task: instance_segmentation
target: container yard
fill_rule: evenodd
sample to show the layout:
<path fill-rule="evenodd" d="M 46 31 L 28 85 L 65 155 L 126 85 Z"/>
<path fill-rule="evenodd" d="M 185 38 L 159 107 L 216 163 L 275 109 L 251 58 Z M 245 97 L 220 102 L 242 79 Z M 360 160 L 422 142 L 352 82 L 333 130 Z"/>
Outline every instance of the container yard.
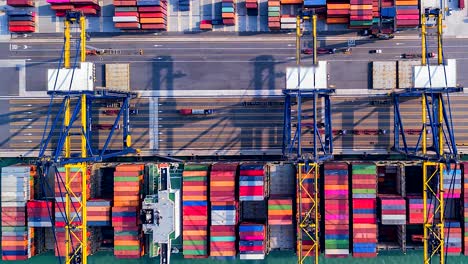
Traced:
<path fill-rule="evenodd" d="M 467 263 L 468 175 L 465 85 L 468 85 L 466 39 L 444 35 L 465 7 L 463 1 L 432 3 L 418 1 L 364 0 L 199 0 L 102 0 L 7 0 L 2 10 L 1 35 L 11 34 L 0 40 L 0 79 L 5 85 L 0 91 L 0 158 L 1 263 L 63 263 L 83 264 L 110 261 L 117 263 L 289 263 Z"/>

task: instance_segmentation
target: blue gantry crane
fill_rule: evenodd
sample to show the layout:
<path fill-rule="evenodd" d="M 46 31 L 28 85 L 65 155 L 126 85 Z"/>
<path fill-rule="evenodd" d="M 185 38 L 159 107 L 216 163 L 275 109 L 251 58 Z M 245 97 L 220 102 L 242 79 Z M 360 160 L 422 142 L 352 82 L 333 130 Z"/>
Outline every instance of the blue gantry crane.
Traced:
<path fill-rule="evenodd" d="M 88 250 L 87 219 L 87 186 L 89 182 L 89 163 L 100 162 L 110 158 L 139 152 L 132 147 L 130 123 L 130 100 L 137 97 L 137 93 L 126 91 L 115 91 L 110 88 L 99 90 L 93 88 L 93 63 L 86 63 L 86 39 L 85 16 L 80 12 L 68 12 L 65 18 L 64 41 L 63 52 L 57 69 L 49 72 L 49 79 L 54 80 L 52 85 L 49 82 L 48 93 L 50 100 L 43 137 L 40 146 L 37 163 L 42 185 L 46 184 L 49 173 L 55 175 L 56 182 L 65 186 L 60 191 L 65 203 L 65 211 L 57 207 L 65 220 L 65 264 L 87 263 Z M 100 101 L 112 102 L 113 105 L 119 105 L 120 109 L 109 131 L 102 148 L 93 145 L 93 137 L 97 134 L 94 129 L 94 121 L 92 117 L 93 108 Z M 116 148 L 109 148 L 111 142 L 115 137 L 115 131 L 120 126 L 122 122 L 122 131 L 121 146 Z M 79 32 L 79 37 L 75 38 L 76 50 L 74 62 L 71 66 L 71 52 L 72 28 Z M 71 183 L 75 181 L 80 178 L 81 188 L 71 188 Z M 58 263 L 63 263 L 60 257 Z M 75 245 L 72 241 L 78 241 Z"/>
<path fill-rule="evenodd" d="M 297 187 L 297 247 L 298 263 L 302 264 L 311 261 L 318 264 L 320 251 L 319 246 L 320 242 L 319 235 L 319 210 L 318 183 L 319 167 L 322 162 L 333 158 L 333 153 L 331 109 L 331 102 L 330 98 L 334 91 L 323 84 L 323 80 L 328 78 L 325 64 L 320 65 L 317 59 L 317 38 L 316 25 L 317 17 L 313 9 L 301 11 L 296 20 L 296 67 L 291 71 L 287 70 L 288 74 L 297 75 L 298 87 L 287 87 L 282 91 L 285 97 L 284 106 L 283 151 L 283 156 L 287 159 L 293 161 L 297 164 L 297 177 L 296 181 Z M 310 21 L 312 27 L 311 32 L 313 40 L 313 65 L 301 65 L 301 38 L 304 33 L 300 26 L 306 21 Z M 312 72 L 312 81 L 306 83 L 304 88 L 301 83 L 305 75 L 309 74 Z M 312 143 L 305 141 L 306 129 L 312 134 Z M 310 104 L 313 113 L 306 114 L 304 110 Z M 323 100 L 324 109 L 319 113 L 318 106 Z M 318 116 L 324 114 L 323 120 L 319 120 Z"/>
<path fill-rule="evenodd" d="M 399 92 L 393 93 L 394 105 L 394 150 L 411 159 L 422 160 L 423 174 L 424 246 L 424 264 L 430 264 L 437 257 L 440 264 L 445 264 L 446 260 L 445 229 L 445 212 L 444 191 L 444 175 L 451 177 L 449 186 L 453 186 L 459 156 L 455 137 L 450 100 L 450 94 L 463 91 L 462 87 L 452 87 L 448 86 L 447 69 L 444 59 L 442 40 L 442 15 L 439 9 L 435 12 L 428 10 L 421 16 L 422 44 L 421 66 L 427 66 L 429 87 L 418 87 Z M 410 146 L 405 131 L 400 108 L 400 99 L 406 97 L 421 97 L 421 127 L 415 146 Z M 426 19 L 437 20 L 437 32 L 438 60 L 437 65 L 430 65 L 428 56 Z M 433 83 L 431 73 L 436 73 L 436 66 L 443 70 L 445 85 L 436 87 Z M 429 209 L 431 212 L 436 217 L 429 217 Z"/>

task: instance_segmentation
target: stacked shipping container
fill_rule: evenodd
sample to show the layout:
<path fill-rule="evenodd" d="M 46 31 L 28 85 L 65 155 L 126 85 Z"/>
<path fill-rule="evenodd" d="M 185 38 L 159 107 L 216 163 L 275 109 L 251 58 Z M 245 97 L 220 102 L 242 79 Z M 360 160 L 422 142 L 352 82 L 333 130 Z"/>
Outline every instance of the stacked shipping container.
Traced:
<path fill-rule="evenodd" d="M 266 250 L 266 233 L 265 226 L 261 224 L 242 223 L 239 227 L 239 243 L 240 259 L 264 259 Z"/>
<path fill-rule="evenodd" d="M 249 9 L 258 9 L 258 4 L 257 0 L 246 0 L 246 8 Z"/>
<path fill-rule="evenodd" d="M 423 200 L 421 196 L 411 195 L 407 195 L 408 218 L 408 224 L 423 224 L 424 222 L 424 211 Z M 434 205 L 429 202 L 428 205 L 428 217 L 430 221 L 432 221 L 434 209 Z"/>
<path fill-rule="evenodd" d="M 98 15 L 100 11 L 100 7 L 98 1 L 99 0 L 47 0 L 47 3 L 51 4 L 51 9 L 55 11 L 57 17 L 64 17 L 67 11 L 78 11 L 82 12 L 85 16 L 91 16 Z"/>
<path fill-rule="evenodd" d="M 281 15 L 281 29 L 296 29 L 296 17 L 292 15 Z"/>
<path fill-rule="evenodd" d="M 8 11 L 9 30 L 11 32 L 19 33 L 34 32 L 35 30 L 35 22 L 36 16 L 35 12 L 22 10 L 15 10 L 13 11 Z"/>
<path fill-rule="evenodd" d="M 207 235 L 208 237 L 208 222 L 207 187 L 208 165 L 200 164 L 186 164 L 184 168 L 183 177 L 183 193 L 182 197 L 183 205 L 183 252 L 184 258 L 206 258 L 208 255 Z"/>
<path fill-rule="evenodd" d="M 446 254 L 452 256 L 456 256 L 461 254 L 462 250 L 462 231 L 461 227 L 460 222 L 456 221 L 445 221 L 445 228 L 444 230 L 445 234 L 445 238 Z"/>
<path fill-rule="evenodd" d="M 443 185 L 444 189 L 444 198 L 447 199 L 457 199 L 461 197 L 462 180 L 460 179 L 462 178 L 461 174 L 461 170 L 460 168 L 456 168 L 452 166 L 451 170 L 444 169 L 443 173 L 444 175 Z"/>
<path fill-rule="evenodd" d="M 402 197 L 394 195 L 379 195 L 381 206 L 381 223 L 384 225 L 406 225 L 406 202 Z"/>
<path fill-rule="evenodd" d="M 349 23 L 350 6 L 349 2 L 343 1 L 341 2 L 327 2 L 327 18 L 326 23 L 329 24 L 345 24 Z"/>
<path fill-rule="evenodd" d="M 281 13 L 280 8 L 280 1 L 278 0 L 268 0 L 268 26 L 270 30 L 277 30 L 281 28 L 280 17 Z"/>
<path fill-rule="evenodd" d="M 235 4 L 234 0 L 222 0 L 222 14 L 223 24 L 226 25 L 234 25 L 235 23 Z"/>
<path fill-rule="evenodd" d="M 87 220 L 88 226 L 111 226 L 111 218 L 110 214 L 111 210 L 111 202 L 110 200 L 100 199 L 90 199 L 87 203 Z"/>
<path fill-rule="evenodd" d="M 52 227 L 51 217 L 53 213 L 53 203 L 49 201 L 41 201 L 31 200 L 27 202 L 27 206 L 28 226 L 31 227 Z"/>
<path fill-rule="evenodd" d="M 115 167 L 114 178 L 114 205 L 112 209 L 112 225 L 114 228 L 114 255 L 118 258 L 139 258 L 143 253 L 138 214 L 140 206 L 140 193 L 142 184 L 144 165 L 136 164 L 123 164 Z M 101 204 L 105 207 L 105 203 L 98 203 Z"/>
<path fill-rule="evenodd" d="M 210 256 L 216 258 L 231 259 L 235 259 L 236 255 L 236 227 L 238 220 L 238 212 L 235 187 L 238 164 L 236 163 L 217 163 L 212 166 L 210 177 L 210 190 L 211 212 L 210 243 Z"/>
<path fill-rule="evenodd" d="M 356 164 L 352 164 L 352 201 L 353 215 L 352 219 L 353 225 L 353 257 L 377 257 L 377 222 L 376 211 L 377 171 L 375 164 L 363 163 L 358 163 Z"/>
<path fill-rule="evenodd" d="M 211 20 L 201 20 L 200 23 L 200 29 L 203 30 L 212 30 L 213 27 L 212 22 Z"/>
<path fill-rule="evenodd" d="M 33 229 L 26 226 L 26 203 L 30 198 L 34 196 L 32 187 L 33 183 L 31 179 L 35 174 L 35 168 L 28 166 L 12 166 L 2 168 L 1 177 L 1 221 L 2 235 L 1 239 L 2 253 L 2 260 L 26 260 L 35 254 L 32 241 L 34 236 Z"/>
<path fill-rule="evenodd" d="M 292 201 L 290 198 L 288 199 L 273 198 L 268 200 L 268 223 L 270 226 L 273 225 L 292 225 Z"/>
<path fill-rule="evenodd" d="M 324 176 L 325 214 L 325 257 L 344 257 L 349 255 L 349 211 L 348 178 L 348 163 L 326 163 L 324 166 Z"/>
<path fill-rule="evenodd" d="M 373 0 L 350 0 L 350 27 L 357 28 L 368 27 L 372 26 L 373 16 Z"/>
<path fill-rule="evenodd" d="M 396 25 L 398 28 L 411 27 L 417 27 L 419 24 L 419 13 L 418 0 L 396 0 Z"/>
<path fill-rule="evenodd" d="M 167 0 L 114 0 L 115 9 L 115 13 L 113 20 L 115 23 L 115 27 L 121 29 L 132 29 L 155 30 L 167 30 Z"/>
<path fill-rule="evenodd" d="M 264 189 L 265 181 L 265 175 L 263 165 L 259 164 L 242 164 L 240 167 L 240 173 L 239 182 L 240 180 L 239 189 L 239 201 L 260 201 L 264 200 L 265 194 L 265 187 Z"/>

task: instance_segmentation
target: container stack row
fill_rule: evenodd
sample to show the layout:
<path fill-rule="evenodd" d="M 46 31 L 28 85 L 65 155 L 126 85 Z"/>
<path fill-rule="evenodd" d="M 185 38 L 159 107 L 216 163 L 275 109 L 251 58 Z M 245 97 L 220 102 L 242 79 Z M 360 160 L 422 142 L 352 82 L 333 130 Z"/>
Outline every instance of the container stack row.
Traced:
<path fill-rule="evenodd" d="M 326 23 L 329 24 L 345 24 L 349 23 L 350 7 L 349 0 L 348 2 L 344 1 L 338 2 L 329 2 L 331 1 L 327 2 L 327 16 Z"/>
<path fill-rule="evenodd" d="M 246 0 L 246 8 L 249 9 L 258 9 L 258 1 L 256 0 Z"/>
<path fill-rule="evenodd" d="M 288 30 L 292 29 L 296 29 L 296 17 L 292 15 L 281 15 L 281 29 Z"/>
<path fill-rule="evenodd" d="M 424 222 L 424 208 L 423 199 L 421 196 L 411 195 L 407 195 L 408 220 L 408 224 L 423 224 Z M 434 205 L 429 202 L 427 206 L 427 209 L 428 219 L 431 222 L 434 216 Z"/>
<path fill-rule="evenodd" d="M 463 202 L 462 200 L 463 208 L 464 229 L 464 234 L 463 238 L 464 244 L 463 252 L 467 257 L 468 253 L 468 163 L 462 163 L 463 173 L 463 180 L 464 178 L 463 187 Z"/>
<path fill-rule="evenodd" d="M 32 247 L 33 233 L 33 229 L 26 226 L 26 204 L 29 199 L 33 197 L 31 179 L 35 173 L 33 167 L 27 166 L 11 166 L 2 168 L 1 175 L 1 223 L 2 235 L 1 240 L 2 260 L 26 260 L 35 254 Z"/>
<path fill-rule="evenodd" d="M 292 218 L 292 200 L 284 198 L 276 198 L 268 200 L 268 226 L 279 225 L 293 225 Z"/>
<path fill-rule="evenodd" d="M 325 220 L 325 257 L 345 257 L 349 255 L 349 197 L 348 193 L 349 189 L 348 184 L 348 164 L 336 162 L 337 163 L 326 163 L 324 166 L 324 170 Z"/>
<path fill-rule="evenodd" d="M 419 13 L 418 0 L 397 0 L 396 3 L 396 25 L 398 28 L 417 27 L 419 24 Z"/>
<path fill-rule="evenodd" d="M 114 255 L 118 258 L 139 258 L 143 254 L 142 245 L 142 239 L 140 230 L 138 213 L 140 209 L 141 190 L 143 177 L 144 165 L 136 164 L 123 164 L 115 167 L 114 178 L 114 204 L 112 210 L 112 225 L 114 228 Z"/>
<path fill-rule="evenodd" d="M 278 0 L 268 0 L 268 28 L 271 30 L 279 30 L 281 27 L 281 20 L 280 1 Z"/>
<path fill-rule="evenodd" d="M 167 30 L 167 0 L 146 0 L 128 1 L 114 0 L 115 12 L 113 19 L 116 28 L 124 30 L 142 29 L 143 30 Z"/>
<path fill-rule="evenodd" d="M 381 223 L 384 225 L 406 225 L 406 204 L 405 200 L 401 196 L 393 195 L 380 195 L 379 197 L 381 205 Z"/>
<path fill-rule="evenodd" d="M 234 25 L 235 23 L 235 4 L 234 0 L 222 0 L 222 14 L 223 24 L 226 25 Z"/>
<path fill-rule="evenodd" d="M 35 12 L 22 10 L 14 10 L 12 11 L 8 11 L 9 31 L 15 33 L 23 33 L 34 32 L 35 30 L 35 24 L 36 16 Z"/>
<path fill-rule="evenodd" d="M 78 11 L 82 12 L 86 16 L 97 16 L 100 12 L 100 8 L 98 0 L 47 0 L 47 3 L 49 3 L 52 10 L 56 12 L 56 17 L 64 17 L 67 11 Z"/>
<path fill-rule="evenodd" d="M 240 166 L 239 189 L 239 201 L 263 201 L 265 196 L 265 176 L 264 169 L 262 164 L 242 164 Z"/>
<path fill-rule="evenodd" d="M 301 215 L 301 219 L 304 219 L 312 214 L 312 218 L 314 213 L 310 211 L 313 210 L 314 202 L 318 206 L 320 203 L 320 197 L 318 197 L 318 201 L 313 202 L 312 198 L 314 195 L 314 189 L 315 181 L 317 181 L 317 186 L 320 186 L 319 179 L 320 173 L 316 175 L 312 171 L 311 173 L 307 173 L 304 167 L 301 167 L 302 173 L 302 186 L 301 191 L 297 191 L 297 200 L 296 198 L 297 206 L 297 212 Z M 308 234 L 298 227 L 297 232 L 301 232 L 302 238 L 303 238 L 302 245 L 302 256 L 311 256 L 315 255 L 314 246 L 314 241 L 311 240 Z M 300 176 L 297 172 L 297 176 L 298 182 Z M 319 190 L 315 190 L 319 194 L 320 194 Z"/>
<path fill-rule="evenodd" d="M 239 243 L 240 259 L 260 260 L 265 258 L 266 248 L 266 234 L 265 225 L 260 224 L 244 223 L 239 224 Z"/>
<path fill-rule="evenodd" d="M 461 197 L 462 187 L 462 180 L 461 169 L 459 168 L 455 168 L 453 165 L 450 170 L 444 169 L 443 173 L 444 175 L 444 179 L 443 183 L 444 189 L 444 198 L 447 199 L 457 199 Z"/>
<path fill-rule="evenodd" d="M 368 27 L 372 26 L 373 20 L 373 0 L 350 0 L 350 27 L 357 28 L 361 28 L 363 27 L 368 28 Z"/>
<path fill-rule="evenodd" d="M 372 8 L 373 22 L 375 23 L 379 21 L 380 17 L 380 11 L 379 4 L 379 0 L 372 0 Z"/>
<path fill-rule="evenodd" d="M 51 217 L 53 214 L 53 203 L 50 201 L 31 200 L 27 202 L 27 206 L 28 226 L 31 227 L 52 227 Z"/>
<path fill-rule="evenodd" d="M 356 164 L 352 164 L 352 201 L 353 215 L 352 219 L 353 225 L 353 257 L 377 257 L 377 219 L 376 212 L 377 172 L 376 164 L 366 163 L 358 163 Z"/>
<path fill-rule="evenodd" d="M 88 226 L 96 226 L 94 227 L 103 226 L 111 226 L 111 202 L 110 200 L 102 199 L 91 199 L 87 201 L 87 220 Z"/>
<path fill-rule="evenodd" d="M 446 221 L 445 224 L 445 228 L 444 230 L 445 234 L 445 238 L 446 254 L 450 256 L 457 256 L 461 254 L 462 250 L 462 229 L 459 221 Z"/>
<path fill-rule="evenodd" d="M 217 163 L 212 166 L 210 177 L 210 190 L 211 212 L 210 243 L 210 257 L 227 259 L 228 258 L 235 259 L 236 257 L 236 228 L 238 220 L 238 205 L 236 199 L 236 192 L 235 188 L 238 163 Z"/>
<path fill-rule="evenodd" d="M 183 173 L 183 185 L 182 198 L 183 204 L 182 208 L 183 212 L 183 252 L 184 258 L 206 258 L 208 255 L 208 193 L 207 187 L 208 165 L 200 164 L 186 164 Z"/>

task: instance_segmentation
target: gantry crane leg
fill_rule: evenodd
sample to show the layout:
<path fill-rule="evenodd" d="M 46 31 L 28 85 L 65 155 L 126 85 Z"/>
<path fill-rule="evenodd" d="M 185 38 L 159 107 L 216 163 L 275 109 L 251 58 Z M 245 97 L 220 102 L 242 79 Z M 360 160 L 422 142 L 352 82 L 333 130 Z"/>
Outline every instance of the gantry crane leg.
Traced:
<path fill-rule="evenodd" d="M 319 206 L 318 187 L 319 163 L 299 163 L 297 166 L 297 227 L 298 231 L 297 244 L 298 264 L 305 264 L 307 259 L 312 259 L 315 264 L 319 263 Z"/>

